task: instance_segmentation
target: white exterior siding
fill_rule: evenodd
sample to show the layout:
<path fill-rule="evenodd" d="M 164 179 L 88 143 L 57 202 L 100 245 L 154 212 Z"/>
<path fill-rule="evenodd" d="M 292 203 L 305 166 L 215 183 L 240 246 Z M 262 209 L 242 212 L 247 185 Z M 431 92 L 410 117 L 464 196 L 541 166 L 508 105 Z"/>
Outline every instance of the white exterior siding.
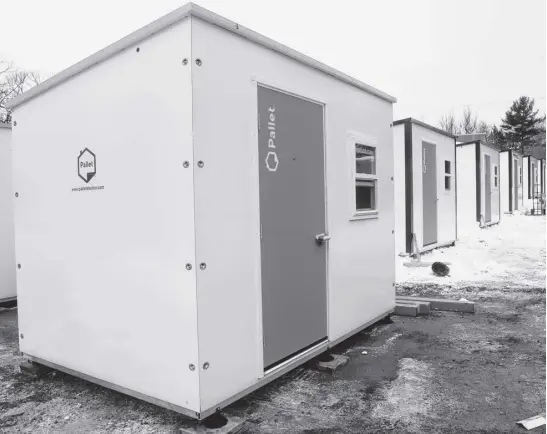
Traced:
<path fill-rule="evenodd" d="M 14 249 L 14 192 L 12 186 L 11 129 L 4 124 L 0 124 L 0 241 L 0 301 L 12 298 L 16 296 L 16 269 Z"/>
<path fill-rule="evenodd" d="M 15 205 L 17 262 L 23 265 L 17 273 L 19 312 L 20 350 L 25 353 L 148 396 L 196 411 L 200 409 L 198 372 L 187 369 L 190 363 L 197 364 L 197 325 L 195 270 L 185 270 L 185 263 L 194 263 L 193 169 L 181 166 L 184 160 L 192 161 L 191 70 L 181 65 L 181 57 L 190 57 L 190 21 L 186 19 L 121 52 L 16 108 L 13 116 L 18 126 L 13 128 L 14 189 L 20 193 Z M 96 176 L 87 184 L 78 177 L 77 157 L 85 147 L 96 154 Z M 103 190 L 71 191 L 82 186 L 104 186 Z"/>
<path fill-rule="evenodd" d="M 198 282 L 200 359 L 216 367 L 201 374 L 201 407 L 207 408 L 252 384 L 263 375 L 260 305 L 260 227 L 257 158 L 256 83 L 262 83 L 325 104 L 327 223 L 330 236 L 328 263 L 328 331 L 330 341 L 341 337 L 394 307 L 394 238 L 393 181 L 392 104 L 197 18 L 192 18 L 192 55 L 203 59 L 203 67 L 194 69 L 194 134 L 196 158 L 207 161 L 209 178 L 196 193 L 198 218 L 196 231 L 198 255 L 215 265 L 216 273 L 203 273 Z M 355 151 L 347 145 L 351 134 L 365 136 L 377 144 L 378 218 L 353 220 L 355 182 L 352 170 L 355 164 Z M 217 195 L 214 208 L 200 206 L 199 197 Z M 232 185 L 229 195 L 218 195 L 218 185 Z M 231 152 L 230 164 L 218 156 L 223 152 Z M 218 243 L 218 239 L 235 236 L 230 243 Z M 229 292 L 224 285 L 228 280 L 231 286 Z"/>
<path fill-rule="evenodd" d="M 485 217 L 485 202 L 487 199 L 485 188 L 485 182 L 484 155 L 490 155 L 491 171 L 490 170 L 491 177 L 490 181 L 491 187 L 491 220 L 489 224 L 493 224 L 500 221 L 500 193 L 499 182 L 496 188 L 494 179 L 495 175 L 494 167 L 497 166 L 499 172 L 499 167 L 500 163 L 499 158 L 499 151 L 483 144 L 480 144 L 480 167 L 481 181 L 480 185 L 481 191 L 481 215 Z"/>
<path fill-rule="evenodd" d="M 327 244 L 327 273 L 328 339 L 331 345 L 388 314 L 395 306 L 394 175 L 392 98 L 328 68 L 287 50 L 282 55 L 258 35 L 252 43 L 249 30 L 241 29 L 244 37 L 226 29 L 240 29 L 236 24 L 203 10 L 191 4 L 151 24 L 151 34 L 141 29 L 124 41 L 139 41 L 122 48 L 119 42 L 99 53 L 98 61 L 87 59 L 60 78 L 53 79 L 15 105 L 14 189 L 20 193 L 15 205 L 17 262 L 23 264 L 17 275 L 19 295 L 20 348 L 26 354 L 114 388 L 199 418 L 274 376 L 264 373 L 263 348 L 257 110 L 257 83 L 324 103 L 326 222 L 331 241 Z M 352 137 L 361 137 L 375 146 L 377 214 L 355 216 L 355 145 L 349 146 Z M 80 153 L 86 148 L 95 155 L 93 179 L 78 178 Z M 190 10 L 196 12 L 179 21 L 175 19 Z"/>
<path fill-rule="evenodd" d="M 431 248 L 456 241 L 456 220 L 455 197 L 456 193 L 455 170 L 455 140 L 451 138 L 413 123 L 412 128 L 413 156 L 413 204 L 414 228 L 419 248 L 423 249 L 423 208 L 422 157 L 422 141 L 436 144 L 437 174 L 437 243 L 426 247 Z M 452 169 L 452 187 L 450 191 L 446 191 L 444 182 L 445 172 L 445 161 L 450 161 Z"/>
<path fill-rule="evenodd" d="M 532 156 L 523 157 L 523 169 L 524 173 L 523 184 L 523 207 L 525 211 L 530 211 L 533 209 L 534 183 L 540 184 L 537 193 L 537 194 L 541 194 L 541 178 L 540 173 L 541 169 L 539 160 Z"/>
<path fill-rule="evenodd" d="M 509 152 L 500 152 L 500 193 L 501 213 L 508 213 L 511 211 L 510 208 L 509 197 L 510 193 L 509 170 Z"/>
<path fill-rule="evenodd" d="M 404 138 L 405 132 L 405 124 L 393 125 L 394 162 L 395 206 L 395 251 L 397 255 L 402 252 L 406 252 L 406 208 L 405 177 L 405 142 Z"/>
<path fill-rule="evenodd" d="M 457 211 L 458 233 L 458 238 L 469 235 L 478 224 L 477 220 L 476 207 L 476 148 L 474 143 L 456 147 L 457 169 Z"/>

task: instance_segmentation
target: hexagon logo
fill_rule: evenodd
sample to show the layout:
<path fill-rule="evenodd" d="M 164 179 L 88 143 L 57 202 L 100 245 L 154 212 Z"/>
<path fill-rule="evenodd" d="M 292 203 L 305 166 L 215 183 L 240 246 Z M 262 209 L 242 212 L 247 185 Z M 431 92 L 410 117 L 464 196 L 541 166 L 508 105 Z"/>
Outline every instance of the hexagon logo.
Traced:
<path fill-rule="evenodd" d="M 95 154 L 91 151 L 86 148 L 82 151 L 81 151 L 78 157 L 78 176 L 87 183 L 96 175 L 96 158 Z"/>
<path fill-rule="evenodd" d="M 279 162 L 278 158 L 276 153 L 272 151 L 269 151 L 266 156 L 265 161 L 267 167 L 269 171 L 274 172 L 277 170 Z"/>

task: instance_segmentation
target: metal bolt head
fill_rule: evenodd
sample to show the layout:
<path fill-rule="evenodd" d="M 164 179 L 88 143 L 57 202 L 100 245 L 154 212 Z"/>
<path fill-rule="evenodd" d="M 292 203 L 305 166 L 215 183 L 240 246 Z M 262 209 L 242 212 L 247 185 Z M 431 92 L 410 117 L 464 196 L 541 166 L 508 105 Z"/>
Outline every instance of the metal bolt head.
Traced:
<path fill-rule="evenodd" d="M 204 166 L 204 162 L 200 160 L 197 164 L 199 168 L 203 168 Z"/>
<path fill-rule="evenodd" d="M 197 66 L 201 66 L 202 64 L 202 63 L 201 59 L 197 58 L 199 59 L 195 59 L 197 60 L 195 61 Z"/>
<path fill-rule="evenodd" d="M 185 57 L 182 61 L 182 65 L 186 66 L 188 63 L 188 59 L 186 58 Z"/>
<path fill-rule="evenodd" d="M 136 49 L 136 52 L 139 52 L 140 50 L 140 49 L 138 46 Z"/>
<path fill-rule="evenodd" d="M 188 270 L 192 270 L 192 264 L 188 263 L 186 265 L 186 269 Z"/>
<path fill-rule="evenodd" d="M 16 199 L 19 195 L 18 192 L 16 192 L 15 195 Z"/>
<path fill-rule="evenodd" d="M 200 269 L 203 270 L 205 270 L 207 266 L 206 267 L 206 263 L 201 263 L 200 265 Z"/>
<path fill-rule="evenodd" d="M 203 364 L 203 369 L 206 370 L 208 369 L 210 365 L 208 364 L 210 363 L 206 362 Z"/>
<path fill-rule="evenodd" d="M 21 264 L 19 264 L 21 263 L 17 264 L 17 268 L 20 269 L 21 269 Z"/>
<path fill-rule="evenodd" d="M 190 164 L 189 161 L 184 161 L 183 163 L 183 167 L 186 168 L 188 168 Z"/>
<path fill-rule="evenodd" d="M 189 368 L 192 372 L 193 371 L 195 370 L 195 365 L 193 364 L 189 364 Z"/>
<path fill-rule="evenodd" d="M 20 335 L 21 340 L 22 339 L 24 339 L 24 335 L 22 332 Z"/>

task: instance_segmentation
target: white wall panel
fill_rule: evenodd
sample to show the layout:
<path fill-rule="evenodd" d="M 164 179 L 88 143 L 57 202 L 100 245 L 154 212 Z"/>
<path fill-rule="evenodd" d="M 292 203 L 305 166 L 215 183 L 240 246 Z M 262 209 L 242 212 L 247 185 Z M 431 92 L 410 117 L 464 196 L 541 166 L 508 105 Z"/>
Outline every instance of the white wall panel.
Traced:
<path fill-rule="evenodd" d="M 190 68 L 181 66 L 181 58 L 190 56 L 190 22 L 185 20 L 154 35 L 132 47 L 89 69 L 17 108 L 14 117 L 18 125 L 13 130 L 15 190 L 20 193 L 16 203 L 16 255 L 23 268 L 18 271 L 20 344 L 23 352 L 120 386 L 194 410 L 199 410 L 199 371 L 189 371 L 188 364 L 197 364 L 197 335 L 195 269 L 186 270 L 185 263 L 194 264 L 193 187 L 193 165 L 185 169 L 182 164 L 184 160 L 192 161 Z M 96 176 L 87 184 L 77 176 L 77 157 L 85 147 L 96 154 Z M 85 186 L 105 187 L 95 191 L 72 191 Z"/>
<path fill-rule="evenodd" d="M 478 224 L 476 213 L 476 153 L 475 144 L 470 144 L 457 147 L 457 210 L 458 238 L 468 236 Z"/>
<path fill-rule="evenodd" d="M 201 374 L 202 409 L 209 408 L 255 382 L 262 374 L 261 317 L 258 170 L 256 128 L 256 81 L 326 103 L 326 152 L 328 229 L 332 239 L 329 243 L 329 338 L 333 341 L 394 307 L 394 240 L 393 183 L 392 104 L 222 29 L 193 18 L 193 57 L 202 59 L 202 66 L 194 68 L 194 134 L 196 158 L 205 162 L 204 169 L 196 171 L 196 222 L 197 262 L 207 262 L 207 270 L 198 273 L 199 337 L 200 362 L 208 362 L 211 366 Z M 378 145 L 378 218 L 352 221 L 354 179 L 352 173 L 354 158 L 346 145 L 351 132 L 371 137 Z"/>
<path fill-rule="evenodd" d="M 494 177 L 494 166 L 498 166 L 498 172 L 500 163 L 499 156 L 499 151 L 496 150 L 488 146 L 481 144 L 480 166 L 481 180 L 481 215 L 485 215 L 485 204 L 486 196 L 484 176 L 484 155 L 489 155 L 491 164 L 491 223 L 495 223 L 500 221 L 500 185 L 498 180 L 498 187 L 495 186 Z"/>
<path fill-rule="evenodd" d="M 393 125 L 394 166 L 394 195 L 395 199 L 394 203 L 395 207 L 395 255 L 406 251 L 406 204 L 405 181 L 406 177 L 405 170 L 405 148 L 404 133 L 405 127 L 403 124 Z M 397 276 L 403 275 L 400 267 L 403 266 L 400 260 L 395 261 L 397 269 Z"/>
<path fill-rule="evenodd" d="M 413 190 L 414 228 L 419 247 L 423 249 L 423 207 L 422 142 L 426 141 L 436 145 L 437 173 L 437 236 L 438 244 L 443 244 L 455 241 L 456 237 L 455 181 L 454 177 L 455 149 L 455 143 L 454 139 L 413 123 L 412 128 L 413 152 Z M 445 171 L 445 161 L 451 161 L 452 181 L 452 189 L 446 192 L 444 183 Z M 427 247 L 434 247 L 433 245 Z"/>
<path fill-rule="evenodd" d="M 529 196 L 530 183 L 529 182 L 529 161 L 530 157 L 526 156 L 527 157 L 523 157 L 523 210 L 532 210 L 532 200 Z"/>
<path fill-rule="evenodd" d="M 14 194 L 12 186 L 11 129 L 0 124 L 0 300 L 8 299 L 16 296 L 16 287 L 14 237 Z"/>
<path fill-rule="evenodd" d="M 509 197 L 510 193 L 509 188 L 509 152 L 500 152 L 500 196 L 501 210 L 502 214 L 510 212 L 509 201 Z"/>

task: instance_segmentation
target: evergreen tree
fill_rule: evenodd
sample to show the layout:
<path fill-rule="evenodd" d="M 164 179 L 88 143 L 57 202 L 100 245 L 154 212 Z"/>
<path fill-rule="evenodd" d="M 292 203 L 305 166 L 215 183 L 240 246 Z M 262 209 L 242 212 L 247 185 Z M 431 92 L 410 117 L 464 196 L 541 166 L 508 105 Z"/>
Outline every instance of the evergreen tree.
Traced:
<path fill-rule="evenodd" d="M 491 130 L 490 134 L 488 135 L 488 139 L 489 143 L 493 144 L 496 148 L 501 149 L 506 149 L 506 140 L 503 132 L 502 129 L 494 125 Z"/>
<path fill-rule="evenodd" d="M 542 132 L 542 123 L 545 117 L 538 117 L 539 110 L 534 110 L 535 100 L 526 96 L 522 96 L 514 101 L 502 120 L 501 128 L 505 137 L 505 149 L 515 149 L 523 152 L 525 146 L 533 146 L 535 137 Z"/>

